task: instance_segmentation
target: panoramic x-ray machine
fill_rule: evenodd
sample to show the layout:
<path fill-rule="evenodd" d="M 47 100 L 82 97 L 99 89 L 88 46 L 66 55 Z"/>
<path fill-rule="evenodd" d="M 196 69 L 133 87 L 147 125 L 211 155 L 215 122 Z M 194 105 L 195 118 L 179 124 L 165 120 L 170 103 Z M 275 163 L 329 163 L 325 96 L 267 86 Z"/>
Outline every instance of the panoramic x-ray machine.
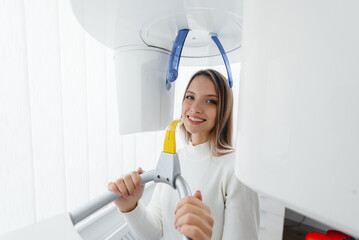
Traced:
<path fill-rule="evenodd" d="M 229 59 L 233 62 L 238 62 L 239 50 L 241 42 L 241 2 L 229 1 L 225 4 L 198 2 L 189 4 L 179 1 L 134 2 L 114 1 L 87 1 L 73 0 L 72 4 L 75 15 L 83 27 L 94 37 L 107 46 L 115 50 L 115 59 L 119 103 L 127 102 L 129 92 L 131 96 L 131 104 L 119 104 L 120 112 L 126 112 L 131 118 L 123 116 L 119 117 L 120 134 L 148 131 L 163 130 L 168 123 L 173 121 L 168 127 L 165 138 L 164 148 L 155 170 L 146 172 L 141 175 L 141 184 L 153 181 L 168 184 L 178 191 L 180 198 L 190 194 L 190 189 L 181 175 L 178 157 L 176 153 L 175 136 L 175 130 L 179 120 L 172 121 L 173 112 L 174 82 L 178 76 L 179 63 L 190 65 L 217 65 L 222 64 L 226 66 L 229 86 L 233 87 L 233 82 Z M 119 197 L 112 192 L 108 192 L 73 211 L 38 223 L 7 235 L 3 239 L 21 239 L 25 237 L 33 239 L 99 239 L 104 237 L 96 237 L 96 227 L 91 231 L 79 229 L 76 233 L 74 226 Z M 116 234 L 106 233 L 108 239 L 116 239 L 117 229 L 109 229 Z M 95 226 L 91 222 L 88 226 Z"/>
<path fill-rule="evenodd" d="M 132 104 L 119 104 L 120 112 L 127 112 L 126 116 L 120 116 L 120 130 L 122 134 L 146 131 L 163 130 L 172 119 L 174 87 L 171 83 L 178 73 L 179 57 L 182 64 L 207 66 L 223 64 L 223 58 L 227 64 L 228 78 L 231 79 L 229 63 L 242 61 L 239 106 L 239 123 L 237 147 L 239 154 L 235 171 L 240 180 L 256 191 L 281 201 L 285 206 L 355 237 L 359 237 L 359 106 L 359 47 L 358 16 L 359 2 L 355 0 L 336 1 L 332 0 L 296 0 L 292 1 L 278 0 L 222 0 L 175 1 L 161 0 L 146 1 L 100 0 L 71 0 L 75 15 L 86 31 L 99 41 L 115 51 L 115 58 L 119 103 L 126 102 L 127 94 L 131 93 Z M 49 228 L 52 239 L 80 239 L 67 213 L 27 228 L 39 233 Z M 97 230 L 94 224 L 94 230 L 87 236 L 94 236 Z"/>

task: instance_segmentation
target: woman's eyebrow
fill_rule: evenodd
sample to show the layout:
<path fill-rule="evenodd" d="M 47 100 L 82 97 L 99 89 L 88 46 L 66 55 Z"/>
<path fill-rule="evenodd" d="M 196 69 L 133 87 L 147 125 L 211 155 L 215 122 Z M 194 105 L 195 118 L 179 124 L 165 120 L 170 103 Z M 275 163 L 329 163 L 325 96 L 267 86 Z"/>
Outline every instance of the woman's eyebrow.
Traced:
<path fill-rule="evenodd" d="M 209 97 L 213 97 L 217 98 L 219 97 L 215 94 L 208 94 L 204 96 Z M 186 93 L 192 94 L 195 95 L 195 93 L 191 91 L 187 90 Z"/>

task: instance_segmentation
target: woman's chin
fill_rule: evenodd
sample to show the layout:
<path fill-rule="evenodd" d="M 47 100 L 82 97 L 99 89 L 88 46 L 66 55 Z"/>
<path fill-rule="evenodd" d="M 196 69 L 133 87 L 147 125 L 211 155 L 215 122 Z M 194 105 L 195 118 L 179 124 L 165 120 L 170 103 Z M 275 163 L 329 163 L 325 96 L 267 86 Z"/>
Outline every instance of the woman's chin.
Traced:
<path fill-rule="evenodd" d="M 188 126 L 190 127 L 186 128 L 188 132 L 189 132 L 193 135 L 194 134 L 202 133 L 203 131 L 203 129 L 201 127 L 197 126 Z"/>

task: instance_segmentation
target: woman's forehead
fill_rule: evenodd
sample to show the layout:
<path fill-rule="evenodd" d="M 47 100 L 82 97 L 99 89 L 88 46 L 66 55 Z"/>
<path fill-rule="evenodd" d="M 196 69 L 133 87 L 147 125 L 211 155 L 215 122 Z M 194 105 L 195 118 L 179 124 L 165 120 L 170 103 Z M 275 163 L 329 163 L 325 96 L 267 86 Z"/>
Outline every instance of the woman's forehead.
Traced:
<path fill-rule="evenodd" d="M 213 95 L 217 96 L 215 84 L 213 82 L 210 78 L 206 76 L 201 75 L 194 78 L 188 88 L 187 91 L 197 94 L 206 95 Z"/>

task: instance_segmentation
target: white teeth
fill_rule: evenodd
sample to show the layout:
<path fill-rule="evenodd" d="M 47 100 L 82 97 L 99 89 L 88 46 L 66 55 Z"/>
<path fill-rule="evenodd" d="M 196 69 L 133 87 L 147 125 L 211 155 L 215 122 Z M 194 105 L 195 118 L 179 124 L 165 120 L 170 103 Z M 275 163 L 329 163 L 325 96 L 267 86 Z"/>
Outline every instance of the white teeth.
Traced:
<path fill-rule="evenodd" d="M 189 116 L 189 119 L 193 121 L 199 122 L 203 122 L 204 120 L 199 119 L 192 117 Z"/>

